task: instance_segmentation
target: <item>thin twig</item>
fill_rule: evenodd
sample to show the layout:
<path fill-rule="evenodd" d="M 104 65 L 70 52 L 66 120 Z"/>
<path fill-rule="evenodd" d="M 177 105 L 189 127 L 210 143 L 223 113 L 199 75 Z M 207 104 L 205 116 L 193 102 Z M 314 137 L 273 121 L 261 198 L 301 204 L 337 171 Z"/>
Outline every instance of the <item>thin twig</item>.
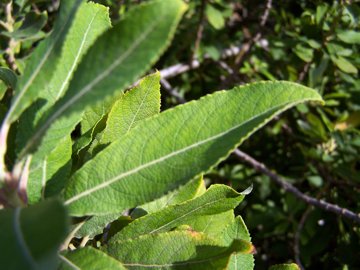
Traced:
<path fill-rule="evenodd" d="M 273 172 L 268 169 L 264 164 L 259 162 L 249 155 L 243 152 L 238 149 L 237 148 L 234 152 L 235 155 L 243 161 L 249 164 L 257 171 L 269 176 L 271 180 L 272 180 L 286 191 L 287 191 L 293 194 L 298 198 L 302 200 L 306 203 L 314 206 L 329 212 L 332 212 L 340 216 L 351 220 L 356 223 L 360 224 L 360 214 L 355 213 L 345 208 L 343 208 L 337 205 L 326 202 L 323 200 L 319 200 L 312 197 L 303 193 L 280 176 Z"/>
<path fill-rule="evenodd" d="M 263 14 L 261 17 L 259 30 L 257 32 L 248 42 L 244 44 L 243 49 L 236 58 L 235 62 L 237 70 L 238 69 L 239 69 L 245 57 L 250 51 L 254 44 L 255 44 L 259 41 L 262 36 L 262 29 L 265 25 L 267 21 L 269 16 L 270 10 L 272 7 L 272 0 L 267 0 L 266 6 Z"/>
<path fill-rule="evenodd" d="M 305 269 L 301 261 L 300 256 L 300 240 L 301 232 L 308 217 L 312 209 L 309 206 L 303 214 L 298 224 L 294 239 L 294 247 L 295 261 L 301 270 L 303 270 Z"/>
<path fill-rule="evenodd" d="M 160 80 L 161 84 L 166 91 L 172 96 L 176 98 L 177 102 L 182 104 L 186 102 L 186 100 L 175 90 L 174 90 L 170 84 L 166 79 L 163 78 Z"/>
<path fill-rule="evenodd" d="M 190 59 L 190 66 L 195 58 L 196 60 L 196 55 L 200 46 L 201 41 L 203 33 L 205 21 L 205 16 L 206 0 L 202 0 L 201 3 L 200 9 L 200 13 L 198 25 L 196 34 L 196 38 L 194 46 L 193 52 Z"/>
<path fill-rule="evenodd" d="M 184 64 L 182 63 L 171 66 L 160 70 L 161 77 L 164 79 L 168 79 L 174 77 L 175 77 L 190 70 L 198 68 L 200 65 L 200 61 L 199 61 L 195 59 L 189 64 Z M 232 57 L 233 57 L 239 53 L 241 49 L 241 47 L 235 47 L 235 46 L 226 49 L 222 51 L 221 55 L 221 59 L 226 59 Z M 210 57 L 206 55 L 205 54 L 204 59 L 209 59 Z"/>

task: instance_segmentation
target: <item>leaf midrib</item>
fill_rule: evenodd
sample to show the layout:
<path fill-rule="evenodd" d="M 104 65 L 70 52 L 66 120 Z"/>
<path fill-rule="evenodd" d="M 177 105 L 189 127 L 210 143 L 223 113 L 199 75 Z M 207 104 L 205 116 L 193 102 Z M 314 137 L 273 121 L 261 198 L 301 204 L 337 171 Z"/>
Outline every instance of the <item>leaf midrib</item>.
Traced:
<path fill-rule="evenodd" d="M 124 54 L 119 57 L 110 67 L 106 69 L 92 81 L 80 90 L 72 99 L 67 102 L 49 117 L 47 121 L 44 124 L 44 125 L 38 128 L 37 131 L 28 142 L 27 145 L 23 151 L 23 153 L 27 152 L 28 150 L 52 123 L 65 111 L 78 100 L 91 90 L 91 89 L 105 78 L 118 66 L 133 52 L 134 52 L 140 43 L 147 38 L 148 35 L 154 30 L 156 26 L 161 20 L 165 15 L 157 18 L 150 26 L 147 30 L 143 32 L 127 50 Z"/>
<path fill-rule="evenodd" d="M 62 94 L 67 84 L 68 83 L 73 72 L 80 57 L 82 51 L 85 44 L 85 42 L 89 33 L 89 31 L 95 19 L 100 11 L 98 9 L 97 11 L 93 17 L 92 18 L 86 30 L 82 40 L 76 56 L 75 57 L 71 67 L 64 81 L 61 86 L 58 94 L 56 98 L 57 101 Z"/>
<path fill-rule="evenodd" d="M 206 143 L 221 137 L 235 130 L 253 120 L 264 115 L 280 106 L 281 108 L 281 104 L 276 106 L 272 107 L 267 110 L 261 114 L 253 117 L 225 131 L 210 137 L 206 139 L 193 144 L 186 147 L 170 153 L 164 156 L 149 162 L 138 167 L 128 171 L 120 174 L 86 191 L 80 193 L 64 202 L 65 205 L 68 205 L 81 198 L 91 194 L 112 184 L 123 178 L 136 173 L 151 166 L 164 161 L 172 157 L 192 149 Z M 272 116 L 280 113 L 292 106 L 301 102 L 304 102 L 312 100 L 311 98 L 307 98 L 300 101 L 290 103 L 282 108 L 282 109 L 272 114 Z M 265 119 L 262 123 L 253 128 L 255 129 L 265 123 L 267 119 Z M 240 140 L 240 144 L 246 137 L 247 136 L 243 136 Z M 249 134 L 253 131 L 251 131 L 247 134 Z"/>
<path fill-rule="evenodd" d="M 55 47 L 56 44 L 61 35 L 72 17 L 73 16 L 68 16 L 67 20 L 65 22 L 56 36 L 46 52 L 44 54 L 39 64 L 29 78 L 22 89 L 16 97 L 9 110 L 5 119 L 4 118 L 4 123 L 7 123 L 12 122 L 10 118 L 24 95 L 29 87 L 30 87 L 43 66 L 48 58 L 48 57 Z M 78 6 L 77 2 L 72 8 L 70 14 L 73 13 L 74 9 Z M 76 1 L 81 3 L 81 0 Z"/>

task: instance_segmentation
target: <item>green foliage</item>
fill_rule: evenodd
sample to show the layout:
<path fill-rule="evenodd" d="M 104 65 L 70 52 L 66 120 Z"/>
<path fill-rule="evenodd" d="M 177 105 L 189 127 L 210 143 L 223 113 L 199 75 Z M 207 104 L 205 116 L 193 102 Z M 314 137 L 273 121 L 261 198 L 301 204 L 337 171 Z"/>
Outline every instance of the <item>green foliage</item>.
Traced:
<path fill-rule="evenodd" d="M 0 235 L 2 251 L 0 255 L 1 262 L 6 269 L 55 269 L 57 262 L 57 255 L 59 246 L 68 232 L 68 218 L 63 204 L 55 200 L 48 200 L 26 208 L 5 209 L 0 212 Z"/>
<path fill-rule="evenodd" d="M 356 262 L 342 253 L 358 248 L 359 229 L 317 210 L 308 209 L 291 195 L 273 187 L 268 178 L 241 164 L 228 155 L 240 145 L 280 173 L 296 180 L 289 180 L 308 193 L 359 210 L 358 194 L 359 114 L 358 43 L 357 6 L 337 2 L 332 5 L 320 1 L 316 7 L 306 1 L 291 4 L 280 1 L 269 11 L 272 18 L 262 36 L 250 48 L 250 53 L 233 61 L 221 59 L 222 49 L 249 39 L 247 32 L 256 34 L 257 25 L 247 25 L 257 20 L 263 7 L 249 1 L 191 1 L 187 6 L 181 0 L 136 1 L 97 1 L 109 7 L 90 2 L 62 0 L 58 14 L 53 12 L 53 7 L 48 3 L 39 1 L 12 1 L 14 21 L 6 19 L 0 39 L 11 44 L 0 63 L 13 69 L 0 68 L 0 116 L 3 122 L 0 137 L 0 206 L 0 246 L 0 260 L 6 269 L 142 269 L 146 267 L 169 269 L 244 269 L 265 268 L 263 258 L 268 258 L 267 264 L 291 260 L 293 255 L 289 246 L 300 227 L 299 221 L 304 219 L 299 245 L 304 266 L 314 266 L 314 256 L 319 255 L 325 266 L 332 265 L 330 246 L 337 246 L 335 260 L 356 266 Z M 169 109 L 175 102 L 174 98 L 161 91 L 161 73 L 155 72 L 140 79 L 156 62 L 158 69 L 195 58 L 205 67 L 198 71 L 189 71 L 169 81 L 186 99 L 200 99 Z M 204 27 L 198 50 L 194 53 L 191 47 L 200 21 Z M 275 266 L 270 269 L 299 269 L 293 264 Z M 326 102 L 323 108 L 309 106 L 303 103 L 322 103 L 321 94 Z M 9 63 L 8 55 L 16 57 L 13 68 Z M 250 190 L 242 191 L 253 183 L 255 190 L 248 196 Z M 313 89 L 294 83 L 302 80 Z M 296 107 L 280 118 L 279 114 L 292 107 Z M 301 10 L 301 14 L 292 11 L 293 6 Z M 265 79 L 273 80 L 269 82 L 252 82 Z M 215 89 L 231 89 L 225 91 L 211 92 Z M 333 233 L 338 239 L 328 239 Z"/>

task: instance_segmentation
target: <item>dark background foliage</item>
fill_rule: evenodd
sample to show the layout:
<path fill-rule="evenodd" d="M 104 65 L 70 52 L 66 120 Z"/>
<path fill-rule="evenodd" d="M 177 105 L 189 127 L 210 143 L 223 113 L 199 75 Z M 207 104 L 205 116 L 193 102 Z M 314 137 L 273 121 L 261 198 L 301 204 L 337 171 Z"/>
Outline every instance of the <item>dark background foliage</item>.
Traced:
<path fill-rule="evenodd" d="M 186 100 L 194 99 L 220 89 L 228 89 L 236 85 L 261 80 L 287 80 L 297 82 L 316 89 L 322 94 L 327 103 L 322 107 L 300 106 L 284 114 L 242 144 L 241 149 L 269 167 L 306 194 L 351 210 L 356 213 L 360 213 L 360 79 L 358 78 L 360 33 L 359 24 L 360 6 L 356 1 L 288 0 L 269 1 L 263 0 L 234 1 L 226 0 L 191 0 L 186 14 L 169 49 L 155 67 L 160 70 L 182 63 L 190 69 L 162 82 L 162 108 L 166 109 Z M 271 180 L 268 175 L 261 174 L 234 156 L 228 159 L 206 175 L 206 183 L 225 183 L 241 191 L 253 183 L 254 189 L 237 211 L 243 216 L 252 236 L 253 243 L 256 247 L 256 269 L 264 269 L 269 265 L 289 261 L 300 262 L 307 269 L 360 269 L 360 226 L 347 219 L 309 205 L 285 191 Z M 59 1 L 31 0 L 14 0 L 12 18 L 6 17 L 5 0 L 1 5 L 0 48 L 1 52 L 0 65 L 8 67 L 21 74 L 23 68 L 23 61 L 37 44 L 52 28 Z M 116 0 L 97 0 L 109 7 L 113 21 L 120 20 L 127 9 L 144 1 Z M 222 57 L 224 50 L 235 46 L 238 50 L 229 57 Z M 13 35 L 9 35 L 8 20 L 12 20 L 17 29 Z M 6 108 L 0 107 L 0 117 Z"/>

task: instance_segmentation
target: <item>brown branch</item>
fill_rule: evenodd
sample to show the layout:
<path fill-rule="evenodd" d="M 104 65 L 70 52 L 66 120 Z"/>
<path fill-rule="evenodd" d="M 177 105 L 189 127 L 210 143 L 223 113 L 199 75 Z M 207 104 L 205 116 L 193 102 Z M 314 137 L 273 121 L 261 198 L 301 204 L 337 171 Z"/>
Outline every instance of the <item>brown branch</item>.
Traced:
<path fill-rule="evenodd" d="M 248 54 L 252 48 L 254 44 L 255 44 L 259 41 L 262 36 L 262 29 L 265 25 L 267 21 L 269 16 L 270 10 L 272 7 L 272 0 L 267 0 L 266 6 L 263 14 L 261 17 L 259 30 L 257 32 L 248 42 L 244 44 L 243 49 L 236 58 L 235 63 L 236 67 L 234 68 L 239 69 L 241 66 L 243 61 Z"/>
<path fill-rule="evenodd" d="M 308 204 L 324 210 L 330 212 L 332 212 L 340 216 L 351 220 L 356 223 L 360 224 L 360 214 L 355 213 L 345 208 L 343 208 L 337 205 L 326 202 L 323 200 L 319 200 L 312 197 L 303 193 L 280 176 L 275 173 L 271 171 L 263 164 L 259 162 L 249 155 L 237 149 L 234 152 L 235 155 L 243 161 L 249 164 L 257 171 L 269 176 L 271 180 L 277 184 L 286 191 L 291 193 Z"/>
<path fill-rule="evenodd" d="M 200 67 L 201 62 L 195 59 L 189 64 L 184 64 L 182 63 L 174 65 L 164 69 L 160 70 L 161 76 L 163 79 L 167 79 L 178 76 L 179 75 L 193 69 Z M 226 59 L 232 57 L 233 57 L 239 53 L 241 49 L 241 47 L 230 47 L 230 48 L 223 50 L 221 54 L 221 59 Z M 206 55 L 205 55 L 204 59 L 209 59 L 210 57 Z"/>

